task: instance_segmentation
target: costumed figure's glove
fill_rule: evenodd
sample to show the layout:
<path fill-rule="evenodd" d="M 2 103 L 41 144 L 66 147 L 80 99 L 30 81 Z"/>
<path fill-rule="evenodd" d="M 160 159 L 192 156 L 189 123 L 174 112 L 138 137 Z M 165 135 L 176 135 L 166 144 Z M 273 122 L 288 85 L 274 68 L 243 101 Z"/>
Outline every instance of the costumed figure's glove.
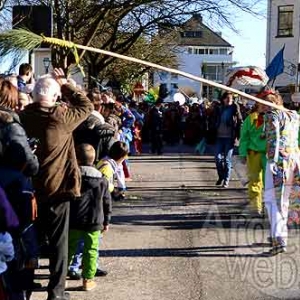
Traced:
<path fill-rule="evenodd" d="M 278 167 L 276 163 L 273 161 L 269 163 L 270 171 L 271 169 L 272 174 L 277 175 L 278 171 Z"/>

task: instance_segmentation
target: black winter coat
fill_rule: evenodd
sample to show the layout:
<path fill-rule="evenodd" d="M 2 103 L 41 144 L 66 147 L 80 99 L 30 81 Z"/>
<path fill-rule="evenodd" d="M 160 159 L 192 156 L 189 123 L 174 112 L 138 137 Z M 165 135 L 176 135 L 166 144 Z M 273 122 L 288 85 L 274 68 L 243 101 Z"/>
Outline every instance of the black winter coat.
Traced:
<path fill-rule="evenodd" d="M 163 128 L 163 115 L 161 111 L 156 107 L 153 107 L 149 112 L 148 120 L 148 124 L 150 131 L 155 132 L 161 132 Z"/>
<path fill-rule="evenodd" d="M 214 141 L 217 137 L 217 132 L 219 127 L 221 123 L 221 117 L 224 109 L 223 105 L 217 105 L 214 109 L 213 113 L 209 116 L 208 121 L 208 138 L 210 141 Z M 231 135 L 232 140 L 239 139 L 240 135 L 240 131 L 243 120 L 240 109 L 239 105 L 236 103 L 232 103 L 234 111 L 232 118 L 230 121 L 232 130 Z"/>
<path fill-rule="evenodd" d="M 106 123 L 105 124 L 101 124 L 98 118 L 93 115 L 91 115 L 75 130 L 74 135 L 75 144 L 78 145 L 84 143 L 89 144 L 93 146 L 96 152 L 96 162 L 107 155 L 109 150 L 111 146 L 115 141 L 115 129 L 110 125 Z"/>
<path fill-rule="evenodd" d="M 28 142 L 27 136 L 20 122 L 18 115 L 11 111 L 1 107 L 0 108 L 0 165 L 3 166 L 15 169 L 22 172 L 25 176 L 32 176 L 37 174 L 39 167 L 38 158 L 33 154 Z"/>
<path fill-rule="evenodd" d="M 82 196 L 71 202 L 70 221 L 70 229 L 89 231 L 96 231 L 101 229 L 103 225 L 108 225 L 110 220 L 112 208 L 111 196 L 108 187 L 108 182 L 96 168 L 89 166 L 82 166 L 80 167 L 82 182 L 81 191 L 81 195 Z"/>

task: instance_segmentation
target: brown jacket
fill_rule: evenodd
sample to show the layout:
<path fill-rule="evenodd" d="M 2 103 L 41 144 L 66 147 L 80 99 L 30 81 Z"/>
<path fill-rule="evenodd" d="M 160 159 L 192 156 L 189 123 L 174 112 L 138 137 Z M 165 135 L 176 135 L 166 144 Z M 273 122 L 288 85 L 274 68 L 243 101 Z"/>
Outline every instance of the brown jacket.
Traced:
<path fill-rule="evenodd" d="M 85 95 L 77 91 L 76 88 L 70 85 L 64 85 L 62 88 L 62 93 L 70 102 L 72 106 L 60 105 L 50 108 L 41 107 L 39 103 L 34 103 L 26 107 L 24 111 L 20 114 L 20 118 L 28 136 L 36 138 L 40 141 L 36 152 L 40 165 L 40 169 L 38 174 L 33 180 L 37 196 L 41 200 L 50 200 L 51 198 L 74 197 L 80 196 L 80 176 L 75 153 L 73 138 L 73 132 L 77 126 L 87 118 L 91 113 L 93 109 L 93 105 Z"/>

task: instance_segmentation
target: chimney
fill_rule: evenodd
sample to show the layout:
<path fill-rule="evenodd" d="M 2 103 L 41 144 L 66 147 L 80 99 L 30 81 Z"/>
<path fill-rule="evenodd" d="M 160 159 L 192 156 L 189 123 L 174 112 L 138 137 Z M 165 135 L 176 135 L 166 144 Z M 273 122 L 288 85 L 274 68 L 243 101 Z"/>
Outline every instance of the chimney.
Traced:
<path fill-rule="evenodd" d="M 199 13 L 195 13 L 194 15 L 193 13 L 193 18 L 194 18 L 201 22 L 201 24 L 203 19 L 201 14 Z"/>

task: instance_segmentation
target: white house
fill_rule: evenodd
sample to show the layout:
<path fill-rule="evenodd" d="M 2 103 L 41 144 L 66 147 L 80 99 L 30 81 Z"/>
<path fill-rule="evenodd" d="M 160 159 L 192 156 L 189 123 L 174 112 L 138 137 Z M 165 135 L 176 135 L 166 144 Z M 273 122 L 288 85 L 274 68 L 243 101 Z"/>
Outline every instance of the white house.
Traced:
<path fill-rule="evenodd" d="M 53 69 L 51 62 L 51 49 L 49 48 L 38 48 L 34 50 L 33 51 L 31 55 L 31 62 L 36 79 L 37 78 L 49 72 L 50 73 Z M 82 74 L 79 70 L 75 70 L 74 68 L 74 72 L 71 71 L 70 77 L 75 80 L 78 85 L 84 86 L 85 84 L 84 78 Z"/>
<path fill-rule="evenodd" d="M 181 71 L 187 72 L 193 75 L 203 77 L 220 83 L 224 82 L 225 76 L 227 69 L 232 66 L 233 60 L 232 61 L 233 46 L 221 37 L 221 34 L 213 31 L 205 25 L 203 24 L 201 15 L 196 14 L 180 28 L 180 34 L 176 54 L 178 58 L 178 69 Z M 178 75 L 165 72 L 158 72 L 154 74 L 154 85 L 165 84 L 171 93 L 174 93 L 182 87 L 190 87 L 201 96 L 208 97 L 211 99 L 217 97 L 218 91 L 211 87 Z"/>
<path fill-rule="evenodd" d="M 300 0 L 268 0 L 267 27 L 266 63 L 267 67 L 273 58 L 285 44 L 284 57 L 285 64 L 284 73 L 276 77 L 275 87 L 287 92 L 289 92 L 289 85 L 294 85 L 297 81 L 297 68 L 300 60 L 299 57 L 300 12 Z"/>

